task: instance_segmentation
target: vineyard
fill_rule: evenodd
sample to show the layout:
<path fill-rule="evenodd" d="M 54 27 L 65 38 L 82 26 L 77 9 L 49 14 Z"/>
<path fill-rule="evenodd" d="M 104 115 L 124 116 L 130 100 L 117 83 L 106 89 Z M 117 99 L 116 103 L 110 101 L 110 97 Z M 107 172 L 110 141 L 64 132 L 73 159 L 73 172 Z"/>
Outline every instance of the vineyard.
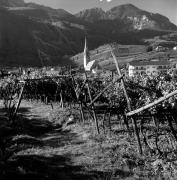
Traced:
<path fill-rule="evenodd" d="M 88 125 L 97 132 L 94 138 L 109 134 L 121 134 L 136 150 L 141 156 L 148 157 L 156 157 L 165 159 L 176 155 L 177 141 L 177 91 L 177 80 L 172 76 L 168 74 L 162 74 L 156 77 L 141 76 L 134 78 L 125 77 L 116 72 L 112 73 L 104 73 L 94 76 L 92 74 L 82 73 L 74 73 L 71 69 L 69 72 L 56 76 L 37 76 L 32 78 L 23 76 L 15 77 L 4 77 L 0 82 L 0 98 L 3 102 L 6 114 L 8 126 L 12 129 L 18 129 L 18 113 L 20 109 L 21 102 L 25 101 L 33 103 L 41 103 L 46 106 L 49 105 L 53 110 L 56 105 L 62 111 L 67 113 L 66 110 L 74 112 L 71 116 L 77 116 L 76 123 Z M 1 158 L 6 152 L 6 141 L 8 136 L 5 130 L 5 134 L 2 133 L 0 140 L 1 142 Z"/>

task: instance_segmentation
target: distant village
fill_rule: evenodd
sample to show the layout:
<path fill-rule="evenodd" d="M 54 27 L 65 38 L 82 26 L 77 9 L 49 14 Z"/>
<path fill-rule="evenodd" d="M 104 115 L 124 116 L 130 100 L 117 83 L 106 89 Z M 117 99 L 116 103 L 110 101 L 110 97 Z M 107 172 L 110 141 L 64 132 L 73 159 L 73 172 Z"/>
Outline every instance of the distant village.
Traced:
<path fill-rule="evenodd" d="M 149 49 L 145 46 L 139 45 L 114 45 L 114 52 L 120 65 L 122 66 L 122 70 L 125 75 L 130 77 L 138 75 L 142 75 L 147 74 L 145 75 L 153 76 L 157 75 L 161 73 L 168 73 L 170 69 L 171 70 L 176 74 L 177 68 L 177 46 L 172 47 L 174 48 L 169 48 L 161 46 L 157 46 L 151 49 Z M 109 45 L 103 45 L 105 46 L 101 46 L 95 50 L 89 51 L 89 55 L 88 60 L 93 63 L 94 62 L 95 62 L 95 66 L 93 66 L 93 71 L 91 72 L 96 73 L 107 70 L 115 70 L 115 67 L 113 59 L 109 50 Z M 76 63 L 82 65 L 84 57 L 84 53 L 80 53 L 72 57 L 72 60 Z"/>
<path fill-rule="evenodd" d="M 174 48 L 169 48 L 161 46 L 157 46 L 152 48 L 142 45 L 128 45 L 112 44 L 113 49 L 117 59 L 121 67 L 121 69 L 125 75 L 131 77 L 139 75 L 143 75 L 154 76 L 158 75 L 160 73 L 167 73 L 171 70 L 173 70 L 173 73 L 177 74 L 177 46 L 172 47 Z M 110 51 L 110 45 L 103 45 L 93 50 L 89 51 L 85 43 L 84 51 L 78 54 L 71 57 L 70 60 L 79 67 L 85 66 L 86 70 L 86 71 L 90 71 L 95 74 L 105 71 L 114 71 L 116 68 L 112 57 Z M 37 68 L 28 68 L 16 67 L 12 68 L 10 67 L 2 68 L 0 72 L 0 76 L 23 74 L 26 75 L 31 72 L 35 74 L 37 71 L 46 75 L 57 75 L 63 71 L 63 67 L 57 66 L 53 67 L 49 67 Z M 84 61 L 88 61 L 84 64 Z M 86 58 L 86 60 L 83 59 Z M 86 67 L 88 63 L 87 68 Z"/>

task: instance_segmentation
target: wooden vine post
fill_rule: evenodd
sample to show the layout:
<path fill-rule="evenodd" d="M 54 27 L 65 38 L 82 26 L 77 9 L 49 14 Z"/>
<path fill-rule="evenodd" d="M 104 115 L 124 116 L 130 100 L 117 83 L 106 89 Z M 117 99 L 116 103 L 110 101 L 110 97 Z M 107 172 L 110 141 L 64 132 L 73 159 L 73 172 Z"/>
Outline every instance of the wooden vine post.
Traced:
<path fill-rule="evenodd" d="M 60 96 L 60 105 L 63 110 L 64 108 L 63 95 L 63 93 L 61 89 Z"/>
<path fill-rule="evenodd" d="M 136 120 L 136 119 L 132 117 L 132 119 L 134 127 L 134 132 L 135 132 L 138 144 L 138 149 L 140 154 L 142 154 L 142 148 L 139 134 L 137 125 Z M 124 78 L 123 79 L 122 77 L 121 82 L 123 88 L 124 94 L 126 99 L 129 112 L 131 111 L 131 106 L 129 98 L 125 87 Z M 114 60 L 118 74 L 120 77 L 122 76 L 119 66 L 117 59 L 112 49 L 112 46 L 111 48 L 111 54 Z"/>
<path fill-rule="evenodd" d="M 100 134 L 98 123 L 98 121 L 95 111 L 95 107 L 93 102 L 91 108 L 92 106 L 92 110 L 93 116 L 95 122 L 97 133 Z M 93 100 L 91 93 L 90 87 L 89 86 L 88 79 L 86 71 L 84 71 L 84 72 L 86 83 L 87 88 L 89 96 L 90 102 L 94 101 Z"/>
<path fill-rule="evenodd" d="M 135 110 L 131 111 L 125 115 L 129 116 L 133 116 L 141 112 L 153 107 L 154 106 L 159 104 L 173 96 L 175 96 L 177 94 L 177 90 L 176 90 L 172 92 L 162 97 L 161 97 L 157 100 L 155 100 L 155 101 L 144 106 Z"/>
<path fill-rule="evenodd" d="M 83 110 L 83 106 L 82 101 L 79 100 L 80 94 L 80 92 L 78 92 L 76 88 L 78 87 L 75 87 L 76 82 L 74 76 L 72 75 L 72 71 L 70 67 L 70 74 L 72 78 L 72 82 L 73 86 L 76 96 L 77 100 L 79 104 L 81 116 L 82 121 L 85 122 L 85 119 Z M 82 88 L 84 87 L 82 87 L 80 91 L 83 91 L 82 90 Z M 84 85 L 85 87 L 85 82 Z"/>
<path fill-rule="evenodd" d="M 19 109 L 22 99 L 22 97 L 24 89 L 26 83 L 25 81 L 21 88 L 18 100 L 17 105 L 14 112 L 12 118 L 13 123 L 15 118 L 15 117 Z"/>

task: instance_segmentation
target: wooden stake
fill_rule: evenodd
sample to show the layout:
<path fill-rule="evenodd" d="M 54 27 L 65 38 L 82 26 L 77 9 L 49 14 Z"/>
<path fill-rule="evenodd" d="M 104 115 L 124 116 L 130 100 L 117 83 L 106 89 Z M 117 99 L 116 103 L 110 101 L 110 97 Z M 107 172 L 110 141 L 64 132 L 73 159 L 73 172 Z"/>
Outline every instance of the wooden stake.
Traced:
<path fill-rule="evenodd" d="M 173 92 L 166 95 L 151 103 L 147 105 L 133 111 L 131 111 L 125 115 L 130 116 L 131 116 L 141 112 L 150 108 L 164 101 L 173 96 L 177 94 L 177 90 L 173 91 Z"/>
<path fill-rule="evenodd" d="M 77 98 L 79 99 L 80 95 L 86 84 L 86 79 L 83 83 L 83 84 L 80 89 L 81 90 L 75 89 L 75 90 Z"/>
<path fill-rule="evenodd" d="M 82 102 L 79 101 L 80 93 L 78 94 L 78 93 L 75 87 L 75 80 L 73 74 L 72 76 L 72 72 L 70 68 L 70 74 L 72 78 L 72 82 L 74 90 L 76 95 L 77 101 L 79 104 L 81 116 L 82 121 L 85 122 L 85 118 L 83 109 L 83 105 Z M 81 87 L 84 88 L 85 84 L 84 82 L 84 85 Z M 83 90 L 81 88 L 80 92 Z"/>
<path fill-rule="evenodd" d="M 60 93 L 61 102 L 60 100 L 60 105 L 63 110 L 64 106 L 63 101 L 62 90 Z"/>
<path fill-rule="evenodd" d="M 106 115 L 106 111 L 104 111 L 102 123 L 103 129 L 104 135 L 105 133 L 105 121 Z"/>
<path fill-rule="evenodd" d="M 95 111 L 94 103 L 92 104 L 92 108 L 93 110 L 92 111 L 95 122 L 97 133 L 100 134 L 99 129 L 97 117 Z M 87 82 L 86 84 L 88 91 L 90 102 L 92 102 L 93 101 L 90 89 L 88 81 Z M 88 79 L 87 76 L 86 72 L 84 72 L 85 76 L 86 81 Z"/>
<path fill-rule="evenodd" d="M 130 111 L 131 111 L 131 107 L 129 98 L 125 87 L 124 78 L 123 79 L 122 77 L 121 82 L 123 88 L 124 94 L 126 98 L 128 109 Z M 112 47 L 111 49 L 111 53 L 115 63 L 118 74 L 120 77 L 122 76 L 119 66 L 118 62 L 115 55 L 112 50 Z"/>
<path fill-rule="evenodd" d="M 132 117 L 131 119 L 132 119 L 134 127 L 134 132 L 135 132 L 138 143 L 138 145 L 139 153 L 142 154 L 142 148 L 139 134 L 137 126 L 136 119 Z M 128 109 L 130 112 L 131 110 L 131 106 L 130 102 L 125 86 L 124 80 L 122 77 L 121 82 L 123 88 L 124 94 L 126 98 Z M 122 76 L 121 73 L 118 62 L 114 53 L 111 47 L 111 53 L 115 63 L 118 74 L 120 77 Z"/>
<path fill-rule="evenodd" d="M 19 96 L 18 102 L 13 115 L 13 117 L 14 119 L 19 109 L 21 102 L 24 89 L 25 85 L 25 83 L 24 83 L 21 89 Z"/>
<path fill-rule="evenodd" d="M 109 112 L 108 117 L 109 130 L 110 134 L 111 132 L 111 112 Z"/>
<path fill-rule="evenodd" d="M 81 118 L 83 122 L 84 124 L 85 122 L 85 116 L 84 115 L 82 102 L 80 102 L 80 106 Z"/>

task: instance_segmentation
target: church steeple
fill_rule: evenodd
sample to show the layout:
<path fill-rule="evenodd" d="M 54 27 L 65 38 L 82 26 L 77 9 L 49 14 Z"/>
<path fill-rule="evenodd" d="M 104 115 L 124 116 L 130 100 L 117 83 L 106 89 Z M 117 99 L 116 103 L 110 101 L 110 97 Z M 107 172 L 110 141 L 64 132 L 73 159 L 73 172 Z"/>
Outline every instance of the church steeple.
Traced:
<path fill-rule="evenodd" d="M 88 51 L 87 46 L 87 41 L 85 36 L 85 40 L 84 53 L 84 67 L 86 70 L 87 62 L 87 56 L 88 52 L 86 51 Z"/>

